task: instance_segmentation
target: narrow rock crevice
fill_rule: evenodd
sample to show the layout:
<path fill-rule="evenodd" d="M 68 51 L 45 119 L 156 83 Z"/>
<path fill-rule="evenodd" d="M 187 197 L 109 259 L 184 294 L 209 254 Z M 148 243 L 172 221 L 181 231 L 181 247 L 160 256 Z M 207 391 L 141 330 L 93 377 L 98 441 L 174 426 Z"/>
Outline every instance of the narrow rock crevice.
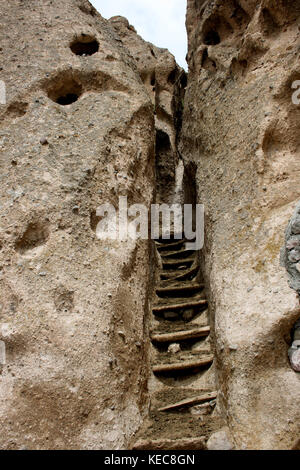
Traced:
<path fill-rule="evenodd" d="M 224 427 L 223 419 L 216 409 L 217 390 L 214 375 L 214 348 L 210 340 L 211 325 L 207 298 L 199 261 L 199 251 L 186 249 L 186 238 L 177 239 L 172 231 L 170 240 L 163 237 L 164 229 L 163 223 L 160 228 L 160 237 L 155 240 L 156 265 L 154 278 L 156 279 L 152 301 L 152 313 L 149 322 L 149 330 L 151 346 L 151 374 L 148 384 L 150 396 L 150 407 L 149 416 L 137 434 L 132 445 L 132 449 L 175 449 L 182 450 L 186 448 L 205 449 L 209 447 L 208 443 L 211 436 Z M 192 163 L 181 169 L 181 177 L 176 179 L 180 162 L 176 145 L 172 148 L 171 140 L 167 132 L 156 128 L 156 202 L 191 204 L 194 209 L 197 200 L 196 187 L 196 165 Z M 181 105 L 187 83 L 185 74 L 181 74 L 175 82 L 173 115 L 177 116 L 176 111 Z M 180 134 L 181 120 L 177 118 L 173 136 Z"/>
<path fill-rule="evenodd" d="M 155 241 L 156 248 L 162 267 L 158 269 L 157 284 L 152 309 L 152 319 L 150 323 L 150 337 L 152 344 L 152 377 L 149 382 L 150 392 L 150 412 L 148 420 L 136 437 L 133 449 L 181 449 L 187 448 L 205 449 L 210 436 L 220 430 L 224 425 L 223 419 L 215 410 L 217 394 L 214 383 L 212 369 L 214 357 L 209 339 L 210 329 L 208 307 L 200 271 L 197 251 L 185 251 L 185 239 L 179 240 L 169 240 L 160 239 Z M 189 263 L 194 269 L 189 280 L 177 279 Z M 165 281 L 167 259 L 172 262 L 172 271 L 168 271 L 169 276 Z"/>

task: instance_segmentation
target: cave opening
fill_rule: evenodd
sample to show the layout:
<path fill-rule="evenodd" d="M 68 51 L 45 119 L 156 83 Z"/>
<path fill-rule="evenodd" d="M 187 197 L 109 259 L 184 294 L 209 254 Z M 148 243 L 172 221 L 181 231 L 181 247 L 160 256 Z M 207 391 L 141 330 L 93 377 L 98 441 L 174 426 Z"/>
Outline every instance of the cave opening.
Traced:
<path fill-rule="evenodd" d="M 219 33 L 217 31 L 211 30 L 206 33 L 203 41 L 205 45 L 218 45 L 221 41 Z"/>
<path fill-rule="evenodd" d="M 176 79 L 177 75 L 177 69 L 175 69 L 171 71 L 169 75 L 167 81 L 168 79 L 168 83 L 175 84 Z"/>
<path fill-rule="evenodd" d="M 70 46 L 71 51 L 76 55 L 83 56 L 90 56 L 98 52 L 99 50 L 99 43 L 97 40 L 82 36 L 81 39 L 74 41 Z"/>
<path fill-rule="evenodd" d="M 74 93 L 67 93 L 67 94 L 63 96 L 59 96 L 56 101 L 59 104 L 64 106 L 67 105 L 71 104 L 77 101 L 78 99 L 78 95 Z"/>
<path fill-rule="evenodd" d="M 82 94 L 83 93 L 83 89 L 82 85 L 78 81 L 71 77 L 69 77 L 65 74 L 63 74 L 56 79 L 58 80 L 53 81 L 53 85 L 48 89 L 47 93 L 49 98 L 56 103 L 63 106 L 69 105 L 77 101 Z"/>

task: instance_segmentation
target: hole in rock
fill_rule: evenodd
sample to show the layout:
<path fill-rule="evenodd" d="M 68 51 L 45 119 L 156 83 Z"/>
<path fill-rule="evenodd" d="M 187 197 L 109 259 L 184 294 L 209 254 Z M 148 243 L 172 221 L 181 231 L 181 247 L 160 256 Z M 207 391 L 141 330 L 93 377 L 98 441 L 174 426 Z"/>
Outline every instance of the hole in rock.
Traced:
<path fill-rule="evenodd" d="M 180 78 L 180 81 L 182 88 L 186 88 L 187 86 L 187 75 L 184 71 L 184 74 L 183 72 Z"/>
<path fill-rule="evenodd" d="M 67 105 L 69 105 L 77 101 L 78 99 L 78 94 L 68 93 L 63 96 L 59 96 L 56 100 L 56 104 L 57 103 L 64 106 Z"/>
<path fill-rule="evenodd" d="M 261 21 L 263 30 L 264 33 L 268 35 L 269 34 L 273 34 L 278 30 L 278 26 L 268 9 L 264 8 L 262 11 L 261 17 Z"/>
<path fill-rule="evenodd" d="M 48 90 L 48 97 L 54 102 L 64 106 L 69 105 L 77 101 L 80 96 L 81 96 L 82 92 L 82 85 L 74 80 L 73 78 L 66 78 L 60 77 L 54 84 L 52 88 Z"/>
<path fill-rule="evenodd" d="M 99 48 L 99 44 L 98 41 L 93 38 L 86 36 L 86 38 L 83 34 L 80 39 L 73 42 L 70 46 L 71 51 L 75 54 L 81 56 L 85 55 L 90 56 L 98 52 Z"/>
<path fill-rule="evenodd" d="M 224 18 L 217 15 L 213 15 L 213 16 L 209 18 L 204 22 L 202 30 L 202 41 L 204 44 L 212 46 L 217 45 L 221 42 L 225 40 L 233 33 L 233 28 Z"/>
<path fill-rule="evenodd" d="M 43 244 L 45 244 L 49 236 L 48 223 L 34 222 L 28 225 L 26 230 L 20 239 L 16 242 L 15 246 L 17 251 L 18 251 L 22 254 L 29 250 L 31 250 Z"/>
<path fill-rule="evenodd" d="M 169 135 L 165 132 L 161 130 L 157 130 L 156 135 L 156 149 L 158 152 L 161 151 L 168 151 L 171 147 Z"/>
<path fill-rule="evenodd" d="M 213 31 L 213 30 L 206 33 L 204 39 L 204 44 L 209 45 L 216 45 L 220 43 L 221 41 L 220 37 L 217 31 Z"/>
<path fill-rule="evenodd" d="M 73 103 L 77 101 L 78 99 L 78 95 L 73 93 L 68 93 L 67 95 L 61 96 L 57 98 L 56 102 L 61 105 L 68 105 Z"/>

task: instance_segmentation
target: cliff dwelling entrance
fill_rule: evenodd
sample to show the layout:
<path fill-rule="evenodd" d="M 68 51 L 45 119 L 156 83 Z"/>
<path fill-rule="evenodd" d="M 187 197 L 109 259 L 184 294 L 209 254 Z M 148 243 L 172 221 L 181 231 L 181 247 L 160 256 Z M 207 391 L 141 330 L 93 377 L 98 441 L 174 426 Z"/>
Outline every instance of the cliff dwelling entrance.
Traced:
<path fill-rule="evenodd" d="M 53 101 L 58 104 L 65 106 L 73 103 L 77 101 L 83 92 L 83 88 L 81 84 L 74 79 L 70 77 L 64 76 L 63 74 L 56 79 L 50 89 L 48 89 L 48 97 Z"/>
<path fill-rule="evenodd" d="M 82 35 L 80 38 L 72 42 L 70 46 L 71 51 L 76 55 L 83 56 L 90 56 L 98 52 L 99 50 L 99 43 L 96 39 L 86 35 Z"/>

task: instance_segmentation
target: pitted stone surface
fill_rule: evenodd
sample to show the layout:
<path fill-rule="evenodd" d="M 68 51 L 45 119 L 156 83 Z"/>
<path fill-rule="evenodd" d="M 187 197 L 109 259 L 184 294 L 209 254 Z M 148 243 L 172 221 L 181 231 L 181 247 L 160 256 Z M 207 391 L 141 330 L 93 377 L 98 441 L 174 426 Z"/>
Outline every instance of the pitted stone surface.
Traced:
<path fill-rule="evenodd" d="M 86 0 L 38 0 L 34 1 L 0 0 L 1 24 L 0 45 L 1 67 L 0 79 L 6 81 L 7 105 L 0 105 L 0 163 L 1 167 L 0 224 L 0 303 L 1 307 L 0 340 L 6 345 L 6 364 L 1 366 L 0 395 L 0 448 L 8 449 L 124 449 L 140 425 L 147 410 L 147 346 L 144 340 L 144 320 L 148 287 L 148 243 L 144 241 L 125 242 L 96 239 L 98 221 L 96 210 L 100 204 L 111 203 L 117 208 L 119 195 L 127 195 L 129 204 L 138 203 L 150 206 L 154 192 L 154 116 L 152 102 L 139 76 L 135 62 L 121 43 L 114 29 Z M 94 45 L 87 54 L 81 53 L 87 40 Z M 122 337 L 117 333 L 120 329 L 125 333 Z M 81 46 L 70 48 L 79 41 Z"/>
<path fill-rule="evenodd" d="M 299 375 L 291 369 L 288 352 L 291 331 L 295 322 L 300 316 L 298 296 L 288 285 L 285 267 L 279 265 L 279 252 L 284 243 L 284 232 L 300 198 L 299 174 L 300 170 L 299 149 L 299 134 L 300 118 L 299 107 L 292 102 L 293 82 L 300 79 L 300 70 L 298 56 L 300 3 L 270 0 L 206 1 L 187 0 L 188 57 L 189 73 L 184 103 L 183 126 L 179 148 L 184 160 L 185 168 L 194 171 L 197 189 L 197 202 L 204 204 L 206 217 L 205 231 L 206 237 L 202 260 L 212 315 L 217 362 L 217 374 L 220 391 L 218 401 L 238 449 L 291 449 L 300 431 L 300 412 L 298 404 L 300 399 Z M 300 287 L 298 266 L 299 214 L 295 214 L 288 253 L 293 250 L 289 267 L 294 289 L 299 292 Z M 229 351 L 232 344 L 237 346 L 236 351 Z"/>

